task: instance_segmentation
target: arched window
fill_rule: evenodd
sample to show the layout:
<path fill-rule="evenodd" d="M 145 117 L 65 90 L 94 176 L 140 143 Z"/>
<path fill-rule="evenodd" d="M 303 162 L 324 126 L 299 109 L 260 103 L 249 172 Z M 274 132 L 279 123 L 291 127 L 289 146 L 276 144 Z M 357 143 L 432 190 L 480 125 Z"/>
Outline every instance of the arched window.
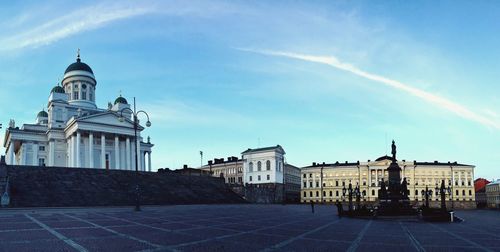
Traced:
<path fill-rule="evenodd" d="M 456 191 L 455 195 L 458 196 L 459 196 L 459 190 L 456 190 Z"/>
<path fill-rule="evenodd" d="M 310 197 L 313 197 L 313 194 L 311 190 L 310 193 Z"/>
<path fill-rule="evenodd" d="M 472 195 L 472 191 L 470 189 L 469 191 L 469 195 Z"/>
<path fill-rule="evenodd" d="M 339 191 L 336 191 L 336 195 L 338 198 L 339 194 Z"/>
<path fill-rule="evenodd" d="M 271 163 L 268 159 L 266 162 L 266 170 L 271 170 Z"/>
<path fill-rule="evenodd" d="M 465 196 L 465 190 L 463 190 L 462 195 Z"/>
<path fill-rule="evenodd" d="M 316 191 L 316 197 L 319 197 L 319 191 Z"/>
<path fill-rule="evenodd" d="M 376 190 L 372 189 L 372 196 L 375 196 L 375 191 Z"/>
<path fill-rule="evenodd" d="M 303 197 L 307 197 L 307 195 L 305 191 L 304 190 Z"/>
<path fill-rule="evenodd" d="M 249 172 L 253 172 L 253 164 L 251 161 L 249 164 Z"/>
<path fill-rule="evenodd" d="M 415 196 L 418 196 L 418 190 L 415 190 Z"/>
<path fill-rule="evenodd" d="M 333 191 L 330 191 L 329 194 L 330 197 L 332 197 L 333 193 Z"/>
<path fill-rule="evenodd" d="M 258 161 L 257 166 L 257 171 L 261 171 L 261 170 L 262 166 L 261 168 L 262 164 L 261 161 Z"/>

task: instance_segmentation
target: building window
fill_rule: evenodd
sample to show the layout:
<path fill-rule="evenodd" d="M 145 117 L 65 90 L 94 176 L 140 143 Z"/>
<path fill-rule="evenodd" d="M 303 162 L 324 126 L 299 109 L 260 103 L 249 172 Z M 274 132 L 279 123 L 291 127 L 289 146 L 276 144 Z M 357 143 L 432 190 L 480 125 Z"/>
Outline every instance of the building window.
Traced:
<path fill-rule="evenodd" d="M 333 191 L 330 191 L 329 194 L 330 197 L 334 196 L 333 195 Z"/>
<path fill-rule="evenodd" d="M 249 164 L 249 172 L 253 172 L 253 164 L 251 161 Z"/>
<path fill-rule="evenodd" d="M 305 191 L 303 193 L 303 197 L 307 197 L 307 195 Z"/>
<path fill-rule="evenodd" d="M 45 146 L 39 146 L 38 150 L 41 151 L 45 151 Z"/>
<path fill-rule="evenodd" d="M 266 162 L 266 170 L 271 170 L 271 163 L 268 159 Z"/>
<path fill-rule="evenodd" d="M 463 190 L 462 193 L 463 196 L 465 196 L 465 190 Z"/>
<path fill-rule="evenodd" d="M 319 197 L 319 191 L 316 191 L 316 197 Z"/>
<path fill-rule="evenodd" d="M 307 177 L 306 174 L 303 174 L 303 178 L 306 178 Z"/>
<path fill-rule="evenodd" d="M 336 195 L 338 198 L 339 194 L 339 191 L 336 191 Z"/>
<path fill-rule="evenodd" d="M 262 180 L 261 179 L 261 176 L 259 174 L 258 176 L 258 181 Z"/>
<path fill-rule="evenodd" d="M 45 159 L 43 158 L 39 158 L 38 163 L 39 166 L 45 166 Z"/>
<path fill-rule="evenodd" d="M 86 92 L 84 91 L 82 91 L 82 99 L 85 100 L 86 100 Z"/>
<path fill-rule="evenodd" d="M 345 181 L 342 181 L 342 186 L 345 186 Z"/>
<path fill-rule="evenodd" d="M 335 186 L 338 186 L 339 184 L 337 179 L 335 182 Z"/>
<path fill-rule="evenodd" d="M 319 187 L 319 183 L 320 182 L 316 181 L 316 187 Z"/>
<path fill-rule="evenodd" d="M 309 194 L 310 194 L 310 197 L 313 197 L 313 194 L 311 190 Z"/>
<path fill-rule="evenodd" d="M 313 182 L 310 182 L 310 187 L 313 187 Z"/>
<path fill-rule="evenodd" d="M 456 196 L 459 196 L 459 192 L 460 191 L 456 190 Z"/>
<path fill-rule="evenodd" d="M 73 94 L 73 99 L 75 100 L 79 99 L 78 95 L 78 91 L 75 91 Z"/>
<path fill-rule="evenodd" d="M 249 181 L 252 181 L 252 176 L 249 176 Z"/>
<path fill-rule="evenodd" d="M 372 189 L 372 196 L 375 196 L 375 191 L 376 190 Z"/>
<path fill-rule="evenodd" d="M 307 183 L 305 182 L 303 182 L 303 188 L 306 188 L 307 187 Z"/>
<path fill-rule="evenodd" d="M 261 161 L 258 161 L 257 166 L 257 171 L 261 171 L 261 167 L 262 169 L 261 165 L 262 167 Z"/>
<path fill-rule="evenodd" d="M 313 173 L 309 174 L 309 177 L 312 178 L 312 174 Z"/>
<path fill-rule="evenodd" d="M 89 91 L 89 100 L 92 101 L 93 101 L 93 95 L 91 91 Z"/>
<path fill-rule="evenodd" d="M 270 175 L 267 175 L 267 180 L 270 180 Z"/>

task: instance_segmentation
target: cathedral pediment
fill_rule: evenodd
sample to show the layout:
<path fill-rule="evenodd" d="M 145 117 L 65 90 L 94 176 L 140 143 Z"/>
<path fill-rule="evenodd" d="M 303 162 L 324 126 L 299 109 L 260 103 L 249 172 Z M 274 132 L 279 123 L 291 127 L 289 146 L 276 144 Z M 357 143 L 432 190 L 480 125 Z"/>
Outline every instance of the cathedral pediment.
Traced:
<path fill-rule="evenodd" d="M 125 117 L 124 117 L 123 121 L 120 121 L 120 117 L 117 113 L 113 112 L 102 112 L 104 113 L 95 114 L 78 118 L 77 117 L 76 122 L 81 123 L 86 123 L 103 124 L 113 126 L 124 127 L 133 128 L 133 122 L 129 119 Z M 142 129 L 141 125 L 139 128 Z"/>

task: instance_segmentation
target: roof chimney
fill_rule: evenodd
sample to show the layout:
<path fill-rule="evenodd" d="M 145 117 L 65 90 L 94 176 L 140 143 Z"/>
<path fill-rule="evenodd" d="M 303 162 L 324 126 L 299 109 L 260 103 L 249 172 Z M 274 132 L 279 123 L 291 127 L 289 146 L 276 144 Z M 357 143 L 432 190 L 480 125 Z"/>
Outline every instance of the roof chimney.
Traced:
<path fill-rule="evenodd" d="M 184 164 L 183 167 L 183 169 L 187 169 L 188 167 L 188 165 Z"/>
<path fill-rule="evenodd" d="M 212 159 L 211 161 L 210 159 L 208 162 L 208 165 L 212 165 L 213 163 Z"/>
<path fill-rule="evenodd" d="M 312 166 L 316 166 L 316 162 L 314 162 L 313 161 Z"/>

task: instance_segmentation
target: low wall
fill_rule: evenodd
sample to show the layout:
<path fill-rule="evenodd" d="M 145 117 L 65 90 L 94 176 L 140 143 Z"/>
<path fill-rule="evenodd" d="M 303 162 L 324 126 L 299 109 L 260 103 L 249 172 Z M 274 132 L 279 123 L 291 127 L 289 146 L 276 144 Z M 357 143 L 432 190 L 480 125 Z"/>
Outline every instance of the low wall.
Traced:
<path fill-rule="evenodd" d="M 61 207 L 84 206 L 122 206 L 135 204 L 135 188 L 138 181 L 140 186 L 141 204 L 146 205 L 185 204 L 240 203 L 245 202 L 241 197 L 229 189 L 222 179 L 208 176 L 190 176 L 182 175 L 171 172 L 156 173 L 150 172 L 139 172 L 138 174 L 134 171 L 76 168 L 25 166 L 13 166 L 0 164 L 0 169 L 4 169 L 9 177 L 10 189 L 10 207 Z"/>

